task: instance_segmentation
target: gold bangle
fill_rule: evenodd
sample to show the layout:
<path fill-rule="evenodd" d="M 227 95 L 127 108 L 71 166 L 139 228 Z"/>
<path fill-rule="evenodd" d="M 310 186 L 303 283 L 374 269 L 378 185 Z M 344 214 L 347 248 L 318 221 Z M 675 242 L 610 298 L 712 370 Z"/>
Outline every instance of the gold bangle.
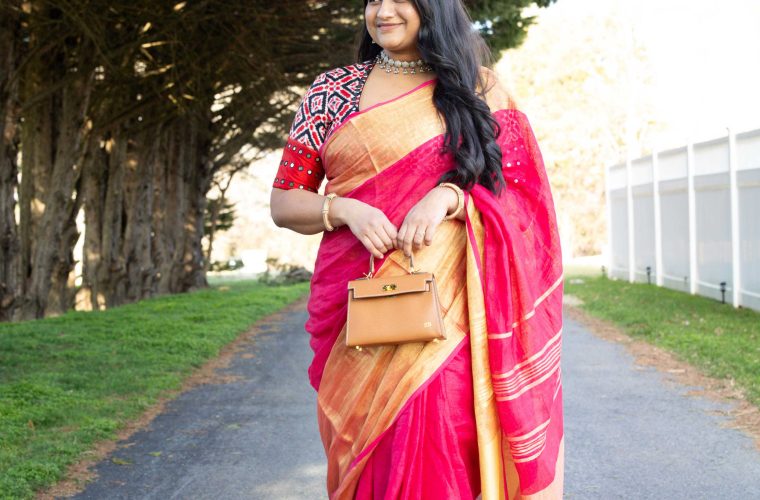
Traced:
<path fill-rule="evenodd" d="M 457 207 L 454 212 L 445 216 L 442 220 L 444 221 L 449 220 L 456 217 L 463 208 L 464 206 L 464 193 L 460 187 L 452 183 L 446 182 L 442 182 L 437 186 L 444 186 L 448 187 L 452 189 L 456 192 L 458 201 Z"/>
<path fill-rule="evenodd" d="M 328 219 L 328 212 L 333 198 L 337 197 L 337 193 L 329 193 L 325 198 L 322 209 L 322 213 L 324 225 L 327 231 L 332 231 L 335 229 L 330 223 Z"/>

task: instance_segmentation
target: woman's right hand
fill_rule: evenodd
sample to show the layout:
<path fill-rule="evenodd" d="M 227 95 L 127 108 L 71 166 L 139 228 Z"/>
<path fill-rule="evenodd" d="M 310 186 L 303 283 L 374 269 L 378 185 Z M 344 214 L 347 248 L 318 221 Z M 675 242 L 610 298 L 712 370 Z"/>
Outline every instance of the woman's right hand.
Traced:
<path fill-rule="evenodd" d="M 344 197 L 337 197 L 331 201 L 328 217 L 339 225 L 347 225 L 356 237 L 375 258 L 381 259 L 388 250 L 395 248 L 394 243 L 397 237 L 397 229 L 380 209 L 356 199 Z"/>

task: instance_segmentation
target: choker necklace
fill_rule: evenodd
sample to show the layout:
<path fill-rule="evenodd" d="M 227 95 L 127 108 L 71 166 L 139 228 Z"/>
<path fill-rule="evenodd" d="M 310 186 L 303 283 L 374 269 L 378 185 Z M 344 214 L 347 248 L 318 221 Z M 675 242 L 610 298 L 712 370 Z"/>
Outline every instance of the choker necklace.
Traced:
<path fill-rule="evenodd" d="M 385 69 L 386 73 L 390 73 L 399 74 L 400 72 L 404 74 L 410 74 L 423 73 L 432 71 L 432 67 L 421 59 L 414 61 L 401 61 L 390 58 L 384 50 L 374 59 L 376 63 L 381 69 Z"/>

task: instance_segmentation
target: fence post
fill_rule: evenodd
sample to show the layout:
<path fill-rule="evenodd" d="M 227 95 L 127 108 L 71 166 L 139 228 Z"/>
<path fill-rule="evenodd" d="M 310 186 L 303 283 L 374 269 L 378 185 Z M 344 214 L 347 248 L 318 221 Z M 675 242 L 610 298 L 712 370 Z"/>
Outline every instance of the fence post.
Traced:
<path fill-rule="evenodd" d="M 731 232 L 732 252 L 732 303 L 735 308 L 741 306 L 741 258 L 740 247 L 741 243 L 740 234 L 739 192 L 737 178 L 738 156 L 737 158 L 736 136 L 730 128 L 728 130 L 729 152 L 729 171 L 730 193 Z"/>
<path fill-rule="evenodd" d="M 653 148 L 652 155 L 652 171 L 653 193 L 654 224 L 655 238 L 655 258 L 656 286 L 664 286 L 664 277 L 662 247 L 661 207 L 658 159 L 658 152 L 657 148 Z"/>
<path fill-rule="evenodd" d="M 612 269 L 614 261 L 613 248 L 614 248 L 613 241 L 612 215 L 611 198 L 610 175 L 611 166 L 607 166 L 605 169 L 605 198 L 607 221 L 607 242 L 606 244 L 607 250 L 606 272 L 607 278 L 613 278 L 613 273 Z"/>
<path fill-rule="evenodd" d="M 688 204 L 689 246 L 689 290 L 691 294 L 697 294 L 698 288 L 698 268 L 697 261 L 696 206 L 694 182 L 695 170 L 695 164 L 693 143 L 690 138 L 687 147 L 687 182 Z"/>
<path fill-rule="evenodd" d="M 635 282 L 635 240 L 633 204 L 632 183 L 632 161 L 630 153 L 628 151 L 626 158 L 626 188 L 628 232 L 628 260 L 629 282 Z"/>

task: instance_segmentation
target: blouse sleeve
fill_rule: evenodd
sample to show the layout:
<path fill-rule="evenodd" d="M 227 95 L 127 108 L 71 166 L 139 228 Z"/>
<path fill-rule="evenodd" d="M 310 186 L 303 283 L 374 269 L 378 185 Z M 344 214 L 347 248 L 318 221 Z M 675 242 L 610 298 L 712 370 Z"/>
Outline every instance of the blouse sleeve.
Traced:
<path fill-rule="evenodd" d="M 323 142 L 330 123 L 327 111 L 327 89 L 325 73 L 318 76 L 310 87 L 300 103 L 288 136 L 273 185 L 274 188 L 286 189 L 302 189 L 317 192 L 325 176 L 325 172 L 319 154 L 319 150 Z"/>

